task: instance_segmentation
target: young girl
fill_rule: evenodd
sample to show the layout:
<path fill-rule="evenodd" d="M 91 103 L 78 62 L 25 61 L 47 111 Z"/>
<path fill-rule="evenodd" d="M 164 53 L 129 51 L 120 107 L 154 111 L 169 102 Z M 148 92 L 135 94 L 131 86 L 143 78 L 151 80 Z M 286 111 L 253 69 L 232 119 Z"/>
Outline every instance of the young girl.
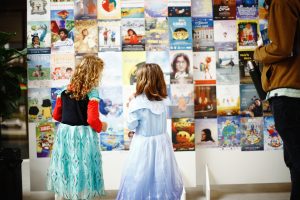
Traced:
<path fill-rule="evenodd" d="M 56 105 L 53 114 L 54 119 L 61 122 L 58 128 L 52 153 L 51 161 L 48 171 L 48 189 L 55 192 L 56 196 L 68 199 L 91 199 L 104 194 L 104 185 L 103 180 L 101 155 L 99 149 L 97 133 L 106 129 L 105 124 L 100 121 L 99 114 L 99 96 L 96 88 L 99 83 L 103 69 L 104 64 L 102 60 L 94 56 L 86 56 L 76 68 L 69 85 L 61 90 L 57 96 Z"/>
<path fill-rule="evenodd" d="M 149 199 L 180 200 L 183 188 L 182 179 L 175 158 L 170 137 L 166 131 L 166 120 L 167 110 L 165 98 L 167 97 L 167 92 L 162 70 L 157 64 L 146 64 L 137 70 L 137 77 L 136 92 L 129 105 L 129 112 L 127 121 L 129 130 L 134 131 L 135 133 L 131 142 L 130 151 L 123 173 L 117 198 L 117 200 L 136 200 Z"/>

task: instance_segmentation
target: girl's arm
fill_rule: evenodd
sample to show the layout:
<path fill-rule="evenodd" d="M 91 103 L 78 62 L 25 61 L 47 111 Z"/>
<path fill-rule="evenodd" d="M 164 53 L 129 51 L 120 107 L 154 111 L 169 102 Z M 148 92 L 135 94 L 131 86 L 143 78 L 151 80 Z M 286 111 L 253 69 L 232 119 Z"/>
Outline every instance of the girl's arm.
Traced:
<path fill-rule="evenodd" d="M 87 113 L 87 121 L 90 126 L 97 132 L 100 132 L 102 129 L 102 123 L 100 119 L 99 110 L 99 104 L 100 100 L 98 92 L 96 89 L 92 89 L 92 90 L 88 95 L 89 99 Z"/>
<path fill-rule="evenodd" d="M 55 120 L 61 122 L 62 118 L 62 102 L 61 97 L 61 93 L 60 91 L 56 98 L 56 104 L 52 115 Z"/>

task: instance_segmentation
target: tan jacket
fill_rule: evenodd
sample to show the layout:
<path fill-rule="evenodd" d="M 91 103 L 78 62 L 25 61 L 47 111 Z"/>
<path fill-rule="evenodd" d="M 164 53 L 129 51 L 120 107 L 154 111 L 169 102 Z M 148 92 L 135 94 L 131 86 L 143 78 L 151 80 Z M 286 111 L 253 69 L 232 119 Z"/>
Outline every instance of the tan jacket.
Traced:
<path fill-rule="evenodd" d="M 254 59 L 265 64 L 262 71 L 262 85 L 264 90 L 269 91 L 278 88 L 291 88 L 300 89 L 300 22 L 299 18 L 300 12 L 300 0 L 273 0 L 270 6 L 269 15 L 268 35 L 271 43 L 265 46 L 258 47 L 254 53 Z"/>

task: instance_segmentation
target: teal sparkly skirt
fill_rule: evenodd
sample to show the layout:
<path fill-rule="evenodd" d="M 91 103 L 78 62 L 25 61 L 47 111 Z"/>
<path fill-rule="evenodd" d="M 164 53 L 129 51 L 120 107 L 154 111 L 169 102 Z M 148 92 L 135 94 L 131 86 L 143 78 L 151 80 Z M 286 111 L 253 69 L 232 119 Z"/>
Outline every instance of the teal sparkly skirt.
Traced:
<path fill-rule="evenodd" d="M 48 190 L 55 192 L 59 196 L 68 199 L 76 200 L 83 199 L 92 199 L 104 195 L 104 185 L 102 169 L 101 153 L 100 153 L 97 133 L 89 126 L 72 126 L 61 123 L 58 128 L 54 144 L 49 168 L 47 174 L 48 178 L 48 182 L 47 184 Z"/>

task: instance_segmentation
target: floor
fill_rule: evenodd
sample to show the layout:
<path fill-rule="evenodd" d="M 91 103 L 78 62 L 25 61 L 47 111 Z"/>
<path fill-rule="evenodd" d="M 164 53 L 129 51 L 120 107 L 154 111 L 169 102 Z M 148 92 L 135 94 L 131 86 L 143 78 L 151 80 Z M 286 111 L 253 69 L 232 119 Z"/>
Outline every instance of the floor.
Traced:
<path fill-rule="evenodd" d="M 240 185 L 223 185 L 211 186 L 211 196 L 210 200 L 289 200 L 289 196 L 290 184 L 283 183 L 281 184 L 262 184 Z M 30 192 L 29 173 L 29 160 L 24 160 L 22 169 L 23 191 L 23 200 L 54 200 L 54 194 L 47 192 Z M 194 188 L 186 188 L 186 200 L 207 200 L 201 186 Z M 116 197 L 117 191 L 107 191 L 107 195 L 101 199 L 105 200 L 114 200 Z"/>

